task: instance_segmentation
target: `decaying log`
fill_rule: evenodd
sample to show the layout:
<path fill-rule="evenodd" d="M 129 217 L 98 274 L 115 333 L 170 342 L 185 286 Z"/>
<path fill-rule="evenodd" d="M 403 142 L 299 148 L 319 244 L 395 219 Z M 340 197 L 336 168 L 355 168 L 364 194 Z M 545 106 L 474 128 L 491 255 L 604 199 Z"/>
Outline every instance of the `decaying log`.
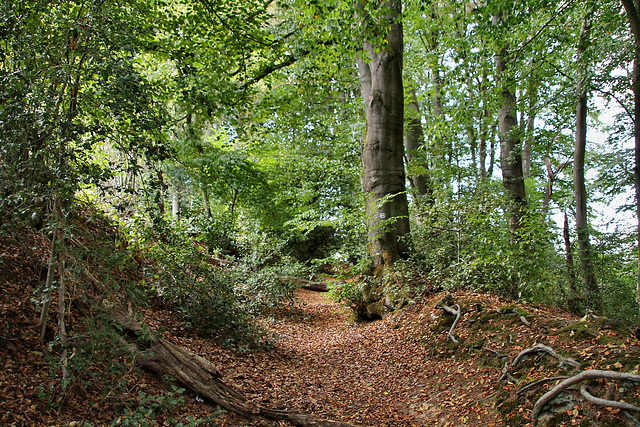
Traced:
<path fill-rule="evenodd" d="M 519 353 L 512 363 L 513 368 L 524 358 L 532 354 L 541 353 L 545 353 L 559 360 L 559 365 L 571 365 L 577 368 L 581 367 L 579 363 L 573 359 L 564 357 L 558 354 L 550 347 L 543 344 L 536 344 L 535 346 L 530 348 L 526 349 Z"/>
<path fill-rule="evenodd" d="M 304 284 L 303 285 L 302 288 L 313 291 L 318 292 L 327 292 L 329 291 L 328 284 L 325 282 L 314 282 L 305 280 L 300 282 Z"/>
<path fill-rule="evenodd" d="M 539 398 L 535 404 L 532 413 L 532 417 L 534 420 L 539 417 L 543 407 L 563 391 L 568 388 L 583 381 L 593 379 L 608 379 L 622 381 L 626 380 L 631 381 L 640 382 L 640 375 L 620 372 L 597 370 L 586 370 L 561 382 L 552 389 Z M 596 398 L 590 395 L 585 389 L 587 396 L 581 392 L 586 399 L 592 402 L 600 405 L 617 407 L 622 409 L 635 411 L 636 406 L 627 407 L 625 403 Z M 620 407 L 624 404 L 624 408 Z M 616 406 L 610 404 L 614 403 Z"/>
<path fill-rule="evenodd" d="M 161 375 L 170 375 L 183 385 L 203 397 L 229 411 L 250 419 L 258 417 L 276 421 L 284 420 L 296 426 L 307 427 L 352 427 L 349 423 L 321 419 L 313 415 L 283 410 L 269 409 L 251 401 L 245 396 L 225 383 L 215 366 L 207 360 L 158 336 L 147 338 L 142 338 L 143 325 L 134 320 L 129 310 L 122 306 L 115 306 L 110 310 L 118 324 L 127 331 L 136 335 L 135 350 L 140 352 L 137 365 Z"/>
<path fill-rule="evenodd" d="M 285 282 L 290 282 L 298 285 L 302 288 L 313 291 L 318 292 L 327 292 L 330 290 L 327 282 L 324 281 L 320 282 L 311 281 L 303 278 L 295 277 L 282 277 L 278 280 Z"/>
<path fill-rule="evenodd" d="M 453 336 L 452 332 L 456 326 L 461 316 L 460 306 L 456 304 L 457 309 L 448 306 L 440 303 L 435 306 L 441 309 L 447 313 L 456 316 L 454 321 L 449 330 L 447 336 L 453 343 L 457 344 L 458 340 Z"/>

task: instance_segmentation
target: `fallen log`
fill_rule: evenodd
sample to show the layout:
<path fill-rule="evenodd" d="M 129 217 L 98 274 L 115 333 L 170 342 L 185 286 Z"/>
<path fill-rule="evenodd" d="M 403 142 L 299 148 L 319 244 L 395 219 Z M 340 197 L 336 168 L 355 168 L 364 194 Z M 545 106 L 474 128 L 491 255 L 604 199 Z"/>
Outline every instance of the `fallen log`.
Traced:
<path fill-rule="evenodd" d="M 212 363 L 182 347 L 176 345 L 159 336 L 143 337 L 142 331 L 148 329 L 134 320 L 130 310 L 123 306 L 115 306 L 110 310 L 119 326 L 126 331 L 136 336 L 136 341 L 128 345 L 131 350 L 139 354 L 137 358 L 139 366 L 158 374 L 171 376 L 184 386 L 228 411 L 249 419 L 259 417 L 275 421 L 286 421 L 295 426 L 306 427 L 353 427 L 350 423 L 321 419 L 312 414 L 298 413 L 286 410 L 276 410 L 264 407 L 250 400 L 240 392 L 230 387 L 222 380 L 222 376 Z"/>
<path fill-rule="evenodd" d="M 301 288 L 317 292 L 327 292 L 330 290 L 327 282 L 324 281 L 320 282 L 311 281 L 303 278 L 295 277 L 280 277 L 279 280 L 292 283 L 300 286 Z"/>

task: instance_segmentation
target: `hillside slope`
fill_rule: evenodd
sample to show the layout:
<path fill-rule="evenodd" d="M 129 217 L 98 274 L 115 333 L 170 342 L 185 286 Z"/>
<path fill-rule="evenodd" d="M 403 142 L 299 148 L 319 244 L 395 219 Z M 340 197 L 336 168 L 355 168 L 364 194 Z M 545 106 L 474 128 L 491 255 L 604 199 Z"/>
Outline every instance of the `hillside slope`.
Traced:
<path fill-rule="evenodd" d="M 355 324 L 346 309 L 330 301 L 325 294 L 299 290 L 296 306 L 284 307 L 259 320 L 265 328 L 277 334 L 279 340 L 271 350 L 237 353 L 196 335 L 159 299 L 144 311 L 144 320 L 165 338 L 215 363 L 226 382 L 249 397 L 253 402 L 273 408 L 286 408 L 365 426 L 473 425 L 484 426 L 509 426 L 532 425 L 531 412 L 537 399 L 561 379 L 523 388 L 543 378 L 570 376 L 582 370 L 597 369 L 638 373 L 640 362 L 640 343 L 622 324 L 599 318 L 578 318 L 557 309 L 518 304 L 490 295 L 465 291 L 429 295 L 379 321 Z M 38 341 L 39 311 L 34 303 L 35 289 L 42 283 L 47 257 L 44 238 L 36 232 L 4 239 L 0 244 L 0 425 L 8 425 L 166 425 L 189 424 L 191 420 L 201 420 L 200 425 L 279 425 L 262 420 L 243 420 L 219 410 L 167 378 L 160 378 L 136 368 L 135 361 L 118 352 L 115 357 L 108 351 L 110 336 L 105 335 L 103 346 L 86 347 L 79 341 L 70 344 L 71 376 L 63 382 L 60 373 L 60 343 Z M 638 415 L 625 415 L 625 411 L 586 402 L 577 389 L 569 389 L 544 407 L 540 420 L 550 425 L 636 425 Z M 640 390 L 635 383 L 598 380 L 588 382 L 590 394 L 639 405 Z M 99 324 L 85 319 L 74 305 L 68 317 L 68 326 L 89 334 L 102 334 Z M 519 353 L 543 343 L 563 357 L 574 359 L 580 367 L 568 363 L 558 366 L 559 358 L 538 352 L 512 366 Z M 460 319 L 448 336 L 455 317 L 440 307 L 443 303 L 454 310 L 459 307 Z"/>

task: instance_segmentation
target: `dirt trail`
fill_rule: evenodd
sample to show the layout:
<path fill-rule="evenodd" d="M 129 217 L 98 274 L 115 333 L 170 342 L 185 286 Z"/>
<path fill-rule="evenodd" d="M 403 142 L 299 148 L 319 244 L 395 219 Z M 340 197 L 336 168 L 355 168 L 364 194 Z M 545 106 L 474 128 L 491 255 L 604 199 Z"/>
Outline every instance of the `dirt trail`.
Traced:
<path fill-rule="evenodd" d="M 430 337 L 423 328 L 439 312 L 427 306 L 416 305 L 381 321 L 359 324 L 350 321 L 348 311 L 327 299 L 327 295 L 301 290 L 298 297 L 303 306 L 302 311 L 277 317 L 264 324 L 282 338 L 274 351 L 258 355 L 254 354 L 231 358 L 212 355 L 229 382 L 241 389 L 255 400 L 270 406 L 281 406 L 367 426 L 477 425 L 486 426 L 503 426 L 492 406 L 492 401 L 488 398 L 494 391 L 500 372 L 495 368 L 475 366 L 470 360 L 462 361 L 454 358 L 430 360 L 422 340 L 442 340 L 442 337 Z"/>

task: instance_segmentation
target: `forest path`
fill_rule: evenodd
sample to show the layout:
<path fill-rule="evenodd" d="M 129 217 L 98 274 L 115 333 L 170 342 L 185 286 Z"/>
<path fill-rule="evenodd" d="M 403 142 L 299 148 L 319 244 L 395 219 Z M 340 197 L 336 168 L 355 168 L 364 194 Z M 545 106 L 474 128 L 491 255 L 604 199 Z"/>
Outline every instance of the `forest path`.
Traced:
<path fill-rule="evenodd" d="M 457 360 L 455 356 L 434 359 L 429 356 L 425 340 L 443 341 L 443 337 L 433 335 L 426 327 L 441 313 L 432 306 L 417 304 L 379 321 L 367 323 L 353 323 L 347 309 L 329 300 L 326 294 L 300 290 L 297 297 L 302 309 L 290 309 L 264 321 L 264 326 L 282 337 L 275 350 L 264 353 L 228 356 L 212 355 L 227 381 L 256 401 L 271 407 L 284 407 L 366 426 L 459 426 L 463 425 L 502 426 L 489 398 L 494 392 L 501 372 L 494 367 L 478 366 L 470 360 Z"/>

